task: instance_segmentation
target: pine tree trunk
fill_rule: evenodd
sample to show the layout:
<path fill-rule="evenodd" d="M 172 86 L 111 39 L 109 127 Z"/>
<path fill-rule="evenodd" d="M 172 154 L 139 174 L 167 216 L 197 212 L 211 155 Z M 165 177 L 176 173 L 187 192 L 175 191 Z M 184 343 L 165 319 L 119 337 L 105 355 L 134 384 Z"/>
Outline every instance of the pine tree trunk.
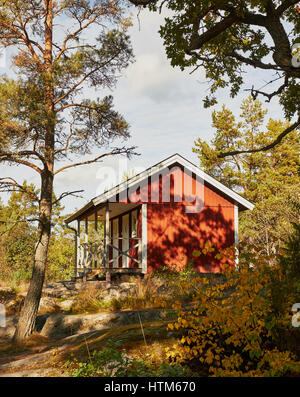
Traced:
<path fill-rule="evenodd" d="M 52 62 L 53 30 L 53 7 L 52 0 L 45 0 L 45 3 L 47 15 L 45 19 L 45 30 L 44 69 L 45 114 L 44 169 L 41 175 L 41 192 L 39 204 L 39 215 L 38 240 L 35 250 L 33 271 L 28 292 L 21 311 L 14 337 L 14 342 L 19 342 L 26 338 L 34 331 L 36 318 L 42 293 L 45 276 L 48 249 L 51 232 L 52 198 L 53 190 L 54 171 L 55 130 L 56 118 L 54 108 L 54 94 Z"/>
<path fill-rule="evenodd" d="M 52 194 L 53 184 L 53 177 L 50 172 L 48 175 L 42 175 L 42 184 L 39 216 L 38 239 L 35 251 L 33 272 L 28 292 L 25 299 L 20 315 L 17 327 L 14 336 L 14 341 L 19 342 L 23 340 L 27 337 L 34 331 L 36 318 L 38 311 L 44 281 L 49 242 L 51 233 Z"/>

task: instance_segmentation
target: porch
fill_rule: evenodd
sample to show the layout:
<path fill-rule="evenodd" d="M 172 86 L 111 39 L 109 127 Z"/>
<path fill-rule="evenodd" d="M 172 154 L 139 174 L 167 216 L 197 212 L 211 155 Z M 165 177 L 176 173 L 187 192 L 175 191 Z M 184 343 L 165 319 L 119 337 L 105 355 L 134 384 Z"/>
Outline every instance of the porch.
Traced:
<path fill-rule="evenodd" d="M 107 202 L 103 204 L 92 208 L 88 208 L 82 214 L 78 214 L 76 219 L 69 219 L 69 221 L 77 220 L 77 226 L 75 236 L 75 260 L 74 269 L 75 277 L 81 276 L 85 277 L 87 274 L 97 270 L 105 272 L 107 281 L 110 281 L 110 272 L 119 273 L 141 273 L 145 274 L 147 271 L 147 204 L 116 203 Z"/>

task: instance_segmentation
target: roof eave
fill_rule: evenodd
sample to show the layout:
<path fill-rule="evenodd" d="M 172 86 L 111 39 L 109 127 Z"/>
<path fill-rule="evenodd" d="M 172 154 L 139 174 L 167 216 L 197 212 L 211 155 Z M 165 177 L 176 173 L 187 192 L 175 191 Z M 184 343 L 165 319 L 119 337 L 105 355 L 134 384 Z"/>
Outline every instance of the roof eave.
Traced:
<path fill-rule="evenodd" d="M 139 174 L 134 176 L 126 181 L 114 187 L 108 191 L 96 197 L 83 207 L 68 218 L 64 222 L 69 223 L 75 220 L 91 208 L 104 203 L 114 196 L 143 179 L 152 175 L 157 172 L 162 168 L 169 166 L 175 163 L 178 163 L 189 168 L 193 172 L 203 178 L 203 180 L 217 188 L 234 201 L 241 211 L 246 210 L 253 210 L 254 204 L 250 202 L 206 173 L 194 164 L 177 153 L 147 169 Z"/>
<path fill-rule="evenodd" d="M 106 192 L 96 197 L 92 200 L 95 206 L 96 205 L 103 203 L 110 199 L 111 197 L 115 196 L 124 190 L 138 182 L 144 178 L 150 176 L 159 171 L 162 167 L 166 167 L 173 164 L 177 162 L 178 163 L 189 168 L 196 174 L 203 178 L 203 180 L 209 183 L 217 188 L 228 196 L 238 204 L 240 208 L 246 209 L 253 210 L 254 204 L 250 202 L 214 178 L 207 174 L 202 170 L 198 167 L 178 154 L 172 156 L 153 166 L 124 182 L 120 184 Z"/>
<path fill-rule="evenodd" d="M 90 202 L 80 209 L 73 214 L 65 220 L 66 225 L 67 224 L 75 220 L 81 215 L 83 214 L 91 208 L 94 207 L 93 201 L 90 201 Z"/>

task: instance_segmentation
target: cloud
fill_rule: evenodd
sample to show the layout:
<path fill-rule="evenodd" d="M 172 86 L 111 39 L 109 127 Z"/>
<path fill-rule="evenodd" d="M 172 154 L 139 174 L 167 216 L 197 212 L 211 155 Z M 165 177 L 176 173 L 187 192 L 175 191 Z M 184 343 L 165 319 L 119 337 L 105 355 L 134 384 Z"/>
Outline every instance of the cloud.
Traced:
<path fill-rule="evenodd" d="M 175 69 L 170 66 L 169 62 L 161 53 L 142 53 L 136 57 L 136 61 L 129 69 L 126 75 L 126 79 L 121 82 L 126 90 L 130 89 L 130 95 L 138 96 L 142 96 L 156 102 L 162 103 L 167 101 L 170 102 L 179 102 L 183 100 L 189 100 L 198 94 L 195 78 L 191 78 L 187 72 L 182 72 L 178 69 Z"/>
<path fill-rule="evenodd" d="M 122 74 L 116 88 L 112 93 L 114 97 L 115 109 L 119 111 L 131 125 L 131 138 L 126 142 L 127 146 L 136 145 L 141 156 L 134 157 L 128 164 L 128 170 L 139 167 L 146 168 L 177 152 L 198 164 L 197 156 L 192 152 L 194 140 L 198 138 L 209 140 L 213 135 L 213 130 L 211 126 L 211 109 L 204 109 L 202 101 L 208 92 L 203 70 L 197 70 L 194 74 L 189 74 L 190 70 L 181 72 L 178 68 L 172 68 L 166 56 L 162 40 L 159 35 L 158 30 L 166 15 L 161 15 L 144 10 L 139 14 L 140 27 L 136 16 L 138 12 L 134 8 L 133 13 L 134 26 L 129 29 L 136 60 Z M 57 195 L 65 191 L 84 189 L 83 199 L 68 197 L 63 203 L 66 207 L 66 212 L 70 212 L 86 203 L 96 196 L 101 181 L 101 167 L 112 167 L 117 173 L 118 163 L 116 158 L 108 158 L 102 163 L 74 168 L 57 175 L 55 179 L 55 191 Z M 242 92 L 234 99 L 230 98 L 228 90 L 221 90 L 217 93 L 219 104 L 215 109 L 220 109 L 223 103 L 237 115 L 240 113 L 239 109 L 241 100 L 249 93 Z M 30 182 L 35 182 L 39 188 L 39 177 L 23 167 L 1 167 L 1 175 L 17 175 L 19 182 L 26 178 Z M 107 94 L 107 90 L 83 88 L 82 93 L 86 98 L 102 97 Z M 268 116 L 279 118 L 283 116 L 279 112 L 279 106 L 273 102 L 268 105 L 269 111 Z M 261 74 L 254 72 L 249 76 L 250 82 L 246 88 L 251 87 L 253 82 L 264 83 Z M 98 27 L 90 31 L 90 37 L 95 37 Z M 113 142 L 113 146 L 124 145 L 124 142 Z M 114 180 L 107 180 L 107 187 L 111 187 Z M 67 22 L 63 27 L 71 28 Z M 56 38 L 61 38 L 61 31 Z"/>

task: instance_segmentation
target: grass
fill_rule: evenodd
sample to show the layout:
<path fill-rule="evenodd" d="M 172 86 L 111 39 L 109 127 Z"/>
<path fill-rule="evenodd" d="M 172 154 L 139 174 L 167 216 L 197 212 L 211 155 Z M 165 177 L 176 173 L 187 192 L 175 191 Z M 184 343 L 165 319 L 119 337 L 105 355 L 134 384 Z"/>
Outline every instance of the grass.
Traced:
<path fill-rule="evenodd" d="M 101 291 L 100 291 L 95 288 L 88 288 L 86 289 L 82 289 L 78 295 L 75 299 L 71 307 L 70 312 L 71 314 L 92 313 L 96 313 L 101 310 L 104 309 L 103 304 L 104 303 L 101 299 Z"/>
<path fill-rule="evenodd" d="M 11 341 L 0 344 L 0 358 L 4 356 L 4 357 L 8 355 L 22 353 L 30 353 L 41 352 L 41 350 L 44 350 L 49 342 L 49 338 L 43 336 L 36 332 L 32 333 L 27 339 L 21 342 L 17 343 L 11 342 Z"/>
<path fill-rule="evenodd" d="M 60 355 L 56 358 L 58 367 L 65 359 L 66 365 L 66 371 L 69 375 L 81 365 L 80 363 L 90 362 L 92 352 L 101 352 L 113 346 L 121 353 L 125 354 L 133 360 L 142 363 L 143 366 L 154 369 L 168 362 L 167 351 L 168 348 L 174 348 L 178 342 L 176 338 L 170 335 L 166 328 L 166 322 L 152 322 L 143 324 L 143 333 L 140 324 L 128 325 L 115 328 L 101 333 L 101 335 L 84 341 L 78 345 L 71 348 L 66 352 Z"/>
<path fill-rule="evenodd" d="M 99 351 L 107 347 L 107 340 L 112 340 L 120 344 L 120 348 L 135 361 L 142 362 L 142 369 L 147 368 L 154 371 L 167 363 L 166 349 L 173 349 L 178 342 L 176 338 L 167 331 L 166 326 L 170 319 L 167 320 L 149 323 L 140 323 L 114 328 L 108 331 L 96 331 L 94 337 L 86 334 L 87 339 L 74 341 L 65 350 L 50 358 L 51 362 L 47 363 L 47 368 L 51 367 L 55 370 L 59 370 L 66 361 L 76 359 L 78 363 L 88 361 L 88 352 Z M 106 311 L 131 310 L 143 310 L 165 308 L 167 313 L 177 299 L 182 302 L 191 302 L 192 294 L 188 279 L 184 277 L 170 276 L 167 280 L 163 277 L 156 277 L 152 275 L 144 278 L 135 280 L 135 285 L 128 294 L 121 297 L 104 300 L 101 296 L 102 291 L 92 286 L 88 288 L 84 287 L 76 297 L 69 313 L 73 314 L 94 313 Z M 24 344 L 18 346 L 9 344 L 0 345 L 0 358 L 11 354 L 17 356 L 42 352 L 48 350 L 53 342 L 34 333 Z M 68 376 L 67 371 L 60 376 Z"/>
<path fill-rule="evenodd" d="M 109 339 L 120 344 L 120 350 L 125 351 L 133 360 L 141 362 L 150 368 L 156 368 L 168 362 L 166 349 L 173 349 L 178 341 L 174 335 L 167 331 L 166 326 L 169 320 L 164 321 L 132 324 L 127 326 L 117 327 L 107 331 L 95 331 L 91 337 L 88 333 L 85 340 L 77 339 L 70 343 L 64 350 L 53 357 L 47 365 L 59 370 L 66 361 L 75 358 L 78 362 L 83 362 L 89 359 L 89 353 L 106 348 Z M 119 298 L 103 299 L 101 290 L 94 287 L 86 288 L 85 285 L 75 298 L 70 311 L 65 313 L 74 314 L 95 313 L 103 311 L 136 310 L 143 310 L 165 308 L 167 313 L 176 300 L 183 303 L 190 302 L 193 298 L 193 293 L 190 288 L 189 277 L 185 275 L 148 275 L 143 279 L 134 279 L 135 284 L 129 293 Z M 54 342 L 38 334 L 34 334 L 21 345 L 0 344 L 0 357 L 4 358 L 10 354 L 17 356 L 37 353 L 49 350 Z M 9 292 L 16 298 L 16 291 Z M 62 373 L 61 376 L 67 375 Z"/>
<path fill-rule="evenodd" d="M 83 289 L 76 298 L 71 308 L 70 313 L 74 314 L 91 313 L 96 313 L 102 311 L 137 310 L 142 310 L 162 308 L 171 308 L 175 301 L 186 303 L 193 301 L 194 292 L 187 276 L 183 277 L 179 275 L 171 275 L 166 279 L 163 274 L 161 277 L 151 276 L 135 280 L 135 285 L 127 295 L 119 298 L 114 297 L 103 299 L 101 290 L 94 288 Z M 199 283 L 199 288 L 203 287 Z"/>
<path fill-rule="evenodd" d="M 177 301 L 184 304 L 188 303 L 193 301 L 194 291 L 191 287 L 190 279 L 196 274 L 189 269 L 179 272 L 160 271 L 160 273 L 148 274 L 143 279 L 134 277 L 129 281 L 134 281 L 135 285 L 128 294 L 120 297 L 114 297 L 103 299 L 102 295 L 102 291 L 94 287 L 86 288 L 85 285 L 76 297 L 70 309 L 63 312 L 66 314 L 82 314 L 117 311 L 124 310 L 142 310 L 162 308 L 172 308 L 173 303 Z M 18 294 L 27 290 L 28 284 L 23 283 L 13 290 L 0 292 L 0 303 L 7 304 L 9 301 L 16 300 L 16 304 L 9 309 L 8 315 L 17 315 L 24 298 Z M 57 313 L 61 311 L 58 304 L 57 308 L 52 309 L 51 312 Z M 50 311 L 40 310 L 39 315 Z M 201 283 L 199 283 L 199 288 L 202 288 Z"/>
<path fill-rule="evenodd" d="M 95 313 L 101 311 L 116 311 L 124 309 L 130 309 L 134 310 L 139 309 L 145 309 L 154 308 L 155 306 L 153 302 L 158 290 L 159 286 L 152 282 L 151 280 L 147 279 L 142 280 L 138 279 L 134 287 L 131 291 L 131 293 L 123 297 L 117 298 L 113 297 L 109 299 L 103 299 L 102 296 L 103 291 L 93 288 L 83 289 L 76 298 L 71 308 L 71 313 L 75 314 L 86 313 Z"/>
<path fill-rule="evenodd" d="M 5 305 L 6 309 L 6 315 L 16 315 L 19 313 L 21 308 L 24 301 L 24 296 L 20 295 L 15 291 L 11 289 L 7 291 L 0 291 L 0 303 Z"/>
<path fill-rule="evenodd" d="M 24 280 L 19 280 L 21 281 L 16 282 L 12 280 L 6 280 L 0 279 L 0 288 L 9 288 L 13 291 L 19 294 L 27 292 L 29 286 L 29 282 Z"/>

